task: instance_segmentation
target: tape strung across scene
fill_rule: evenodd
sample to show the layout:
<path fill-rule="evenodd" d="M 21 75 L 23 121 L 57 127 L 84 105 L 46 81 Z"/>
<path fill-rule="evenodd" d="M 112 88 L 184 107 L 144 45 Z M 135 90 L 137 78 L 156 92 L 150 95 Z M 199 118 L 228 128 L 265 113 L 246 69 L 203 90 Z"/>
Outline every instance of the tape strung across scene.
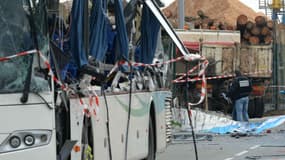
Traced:
<path fill-rule="evenodd" d="M 107 76 L 108 77 L 113 73 L 122 65 L 127 65 L 137 67 L 157 66 L 162 66 L 160 65 L 168 64 L 180 61 L 180 60 L 184 60 L 189 62 L 194 61 L 204 61 L 196 66 L 189 70 L 188 73 L 189 74 L 195 71 L 196 70 L 200 69 L 197 79 L 201 79 L 202 80 L 201 95 L 200 100 L 196 103 L 189 103 L 190 106 L 198 105 L 202 103 L 204 101 L 206 93 L 206 87 L 207 85 L 205 73 L 206 69 L 207 68 L 209 63 L 207 59 L 204 57 L 200 55 L 196 54 L 186 54 L 188 55 L 181 56 L 174 59 L 168 60 L 161 63 L 146 64 L 142 63 L 132 62 L 122 61 L 118 61 L 115 65 L 111 70 Z M 182 81 L 186 82 L 186 80 L 181 80 L 184 78 L 185 78 L 187 74 L 186 73 L 177 79 L 172 82 L 175 83 L 179 83 L 177 82 Z"/>
<path fill-rule="evenodd" d="M 203 61 L 205 62 L 201 63 L 192 69 L 187 72 L 191 73 L 200 68 L 202 69 L 200 70 L 197 78 L 201 79 L 202 81 L 201 94 L 200 100 L 196 103 L 189 103 L 189 105 L 196 105 L 200 104 L 204 101 L 206 93 L 206 84 L 207 84 L 205 75 L 205 71 L 208 65 L 208 62 L 205 57 L 202 56 L 197 54 L 188 54 L 183 56 L 182 56 L 160 63 L 147 64 L 134 62 L 118 61 L 107 76 L 108 77 L 121 65 L 130 65 L 138 67 L 139 66 L 144 66 L 142 67 L 151 66 L 156 66 L 173 63 L 184 59 L 186 61 L 194 61 L 198 60 Z M 48 60 L 41 52 L 34 49 L 35 50 L 26 51 L 18 53 L 14 55 L 1 58 L 0 57 L 0 62 L 10 60 L 17 57 L 38 53 L 41 58 L 48 69 L 49 73 L 53 78 L 53 80 L 64 90 L 68 88 L 59 80 L 55 77 L 52 71 L 51 66 Z M 177 79 L 182 80 L 186 75 L 186 74 Z"/>
<path fill-rule="evenodd" d="M 31 54 L 35 54 L 37 53 L 44 62 L 48 70 L 50 76 L 54 78 L 52 79 L 60 86 L 62 90 L 66 90 L 67 88 L 62 82 L 55 77 L 53 72 L 52 71 L 51 66 L 48 59 L 39 51 L 35 49 L 33 50 L 32 50 L 21 52 L 11 56 L 4 57 L 0 57 L 0 62 L 2 62 L 10 60 L 17 57 L 26 56 Z M 83 114 L 88 115 L 86 116 L 90 117 L 92 112 L 95 116 L 98 114 L 99 110 L 99 98 L 95 91 L 91 91 L 89 88 L 89 101 L 88 105 L 83 102 L 82 98 L 79 98 L 79 103 L 80 101 L 81 106 L 83 106 Z M 95 108 L 94 106 L 95 104 Z"/>
<path fill-rule="evenodd" d="M 235 77 L 235 74 L 225 74 L 227 75 L 223 75 L 208 77 L 205 78 L 208 80 L 219 79 L 228 78 Z M 181 74 L 176 74 L 180 76 L 180 77 L 175 80 L 173 80 L 173 83 L 185 83 L 186 81 L 187 80 L 183 79 L 185 77 L 181 77 L 187 74 L 183 73 Z M 244 73 L 244 75 L 254 75 L 268 73 L 272 73 L 271 69 L 270 71 L 261 71 L 248 73 Z M 194 77 L 196 78 L 188 78 L 188 82 L 190 82 L 201 81 L 202 79 L 198 77 Z M 188 74 L 193 73 L 193 72 L 194 71 L 190 72 L 190 69 L 188 73 Z M 197 67 L 196 65 L 193 69 L 196 67 Z"/>
<path fill-rule="evenodd" d="M 131 65 L 136 67 L 159 66 L 163 65 L 177 62 L 183 60 L 190 62 L 191 61 L 204 61 L 199 63 L 199 64 L 195 66 L 186 73 L 180 74 L 178 78 L 174 80 L 173 79 L 173 83 L 184 83 L 189 82 L 202 81 L 201 94 L 200 100 L 196 103 L 189 103 L 189 105 L 196 105 L 200 104 L 204 101 L 206 93 L 207 80 L 218 79 L 226 78 L 230 78 L 236 76 L 233 74 L 223 75 L 210 77 L 206 77 L 205 74 L 206 69 L 208 65 L 208 60 L 204 57 L 200 55 L 196 54 L 189 54 L 182 56 L 169 60 L 159 63 L 147 64 L 135 62 L 119 61 L 116 63 L 107 76 L 108 77 L 114 72 L 118 69 L 119 66 L 124 65 Z M 67 88 L 62 82 L 55 77 L 52 71 L 50 64 L 48 60 L 41 52 L 34 49 L 35 50 L 26 51 L 18 53 L 14 55 L 0 58 L 0 62 L 10 60 L 17 57 L 38 53 L 41 58 L 44 62 L 44 63 L 47 67 L 50 75 L 52 75 L 53 79 L 61 88 L 61 89 L 66 90 Z M 190 74 L 197 70 L 199 70 L 198 76 L 191 78 L 186 79 L 187 74 Z M 260 72 L 248 73 L 244 73 L 245 75 L 258 74 L 266 73 L 270 73 L 273 71 L 258 71 Z M 95 94 L 91 94 L 89 95 L 93 95 Z M 91 99 L 93 98 L 88 98 Z"/>
<path fill-rule="evenodd" d="M 26 56 L 32 54 L 36 54 L 37 52 L 40 57 L 44 62 L 44 63 L 48 69 L 49 74 L 53 77 L 53 79 L 63 90 L 66 89 L 66 88 L 62 82 L 55 77 L 51 69 L 51 66 L 47 58 L 39 51 L 35 49 L 27 51 L 17 53 L 17 54 L 5 57 L 0 57 L 0 62 L 2 62 L 10 60 L 14 58 L 20 57 L 22 56 Z"/>

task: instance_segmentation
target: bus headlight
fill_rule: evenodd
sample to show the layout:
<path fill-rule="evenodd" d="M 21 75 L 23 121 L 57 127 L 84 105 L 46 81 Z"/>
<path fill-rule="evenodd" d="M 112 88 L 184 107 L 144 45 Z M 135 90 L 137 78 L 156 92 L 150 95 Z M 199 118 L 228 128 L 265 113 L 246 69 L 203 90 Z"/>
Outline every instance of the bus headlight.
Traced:
<path fill-rule="evenodd" d="M 50 130 L 26 130 L 24 131 L 16 131 L 11 134 L 6 139 L 1 145 L 0 143 L 0 153 L 2 153 L 14 151 L 27 149 L 45 145 L 49 144 L 52 136 L 52 131 Z"/>
<path fill-rule="evenodd" d="M 14 136 L 10 138 L 9 143 L 12 148 L 16 148 L 20 146 L 21 145 L 21 141 L 19 137 L 15 136 Z"/>
<path fill-rule="evenodd" d="M 34 136 L 30 135 L 28 135 L 24 137 L 24 142 L 27 146 L 31 146 L 35 143 L 35 139 Z"/>

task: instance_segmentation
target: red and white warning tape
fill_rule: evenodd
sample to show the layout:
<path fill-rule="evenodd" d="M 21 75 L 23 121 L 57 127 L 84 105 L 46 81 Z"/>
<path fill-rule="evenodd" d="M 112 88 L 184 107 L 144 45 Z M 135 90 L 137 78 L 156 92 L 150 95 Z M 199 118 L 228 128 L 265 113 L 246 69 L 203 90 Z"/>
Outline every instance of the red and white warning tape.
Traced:
<path fill-rule="evenodd" d="M 168 60 L 161 63 L 146 64 L 137 62 L 129 62 L 129 63 L 125 61 L 118 61 L 115 65 L 111 70 L 107 76 L 108 78 L 114 71 L 115 73 L 115 69 L 116 71 L 120 65 L 131 65 L 136 67 L 140 67 L 141 65 L 141 67 L 154 66 L 159 66 L 164 64 L 168 64 L 172 63 L 177 62 L 183 59 L 186 61 L 204 60 L 205 60 L 205 57 L 200 56 L 202 55 L 194 54 L 188 54 L 190 55 L 181 56 L 174 59 Z"/>
<path fill-rule="evenodd" d="M 62 89 L 66 89 L 65 85 L 55 77 L 51 69 L 51 66 L 47 58 L 39 51 L 35 49 L 34 50 L 26 51 L 18 53 L 17 54 L 5 57 L 2 57 L 0 58 L 0 62 L 11 60 L 11 59 L 23 56 L 27 56 L 28 55 L 38 53 L 41 58 L 44 62 L 44 63 L 48 69 L 49 73 L 53 78 L 53 79 L 57 84 L 61 86 Z"/>
<path fill-rule="evenodd" d="M 96 116 L 99 112 L 99 98 L 95 91 L 93 90 L 89 90 L 89 96 L 88 103 L 84 103 L 83 99 L 80 97 L 78 97 L 79 99 L 80 104 L 83 108 L 83 114 L 88 117 L 91 117 L 92 115 Z"/>
<path fill-rule="evenodd" d="M 208 65 L 208 62 L 205 57 L 202 56 L 198 54 L 189 54 L 187 55 L 178 57 L 174 59 L 169 60 L 161 63 L 145 64 L 144 63 L 132 62 L 128 63 L 124 61 L 120 61 L 116 63 L 114 67 L 112 68 L 107 77 L 108 77 L 116 70 L 117 70 L 120 65 L 130 65 L 138 67 L 139 66 L 145 67 L 148 66 L 159 66 L 165 64 L 173 63 L 179 61 L 183 59 L 186 61 L 194 61 L 198 60 L 203 61 L 205 62 L 201 63 L 190 70 L 189 69 L 188 74 L 192 73 L 200 67 L 201 67 L 201 71 L 200 69 L 198 76 L 203 78 L 201 78 L 202 80 L 201 95 L 200 100 L 196 103 L 189 103 L 189 105 L 197 105 L 203 102 L 205 98 L 206 92 L 206 88 L 207 84 L 205 76 L 205 71 Z M 184 78 L 186 75 L 185 73 L 184 75 L 173 81 L 176 83 Z M 177 82 L 175 82 L 176 80 Z"/>
<path fill-rule="evenodd" d="M 52 71 L 51 66 L 48 59 L 39 51 L 35 50 L 31 50 L 29 51 L 21 52 L 17 54 L 10 56 L 0 58 L 0 62 L 7 61 L 17 57 L 24 56 L 26 56 L 32 54 L 38 53 L 40 57 L 44 62 L 44 63 L 48 69 L 49 73 L 53 78 L 54 81 L 59 85 L 60 85 L 63 90 L 66 89 L 67 89 L 63 83 L 55 77 Z M 89 90 L 90 94 L 89 95 L 89 102 L 88 104 L 84 103 L 83 99 L 79 97 L 79 101 L 81 105 L 82 107 L 83 105 L 83 113 L 89 117 L 91 116 L 91 113 L 93 113 L 95 117 L 98 114 L 99 110 L 99 98 L 95 91 L 93 90 Z"/>
<path fill-rule="evenodd" d="M 5 57 L 1 57 L 0 60 L 0 62 L 7 61 L 17 57 L 24 56 L 32 54 L 37 53 L 37 50 L 33 49 L 35 50 L 26 51 L 17 53 L 17 54 Z"/>
<path fill-rule="evenodd" d="M 135 67 L 140 67 L 140 66 L 144 67 L 151 66 L 159 66 L 165 64 L 173 63 L 179 61 L 186 58 L 183 57 L 185 56 L 179 56 L 181 57 L 177 57 L 177 58 L 166 61 L 165 61 L 161 63 L 146 64 L 137 62 L 131 62 L 129 63 L 125 61 L 118 61 L 115 65 L 111 70 L 107 76 L 108 77 L 117 70 L 119 66 L 124 65 L 131 65 Z"/>
<path fill-rule="evenodd" d="M 186 61 L 192 61 L 199 60 L 204 61 L 202 64 L 202 68 L 199 73 L 199 77 L 202 76 L 201 98 L 200 98 L 199 102 L 195 103 L 188 103 L 191 105 L 196 105 L 202 103 L 205 97 L 206 90 L 206 86 L 205 69 L 206 69 L 208 65 L 208 61 L 203 57 L 197 54 L 189 54 L 184 56 L 183 56 L 160 63 L 148 64 L 134 62 L 128 63 L 120 61 L 121 62 L 117 62 L 113 69 L 110 72 L 108 76 L 112 74 L 119 66 L 120 65 L 125 64 L 135 66 L 145 66 L 143 67 L 150 66 L 156 66 L 160 65 L 167 64 L 179 61 L 183 59 Z M 40 51 L 35 50 L 31 50 L 29 51 L 21 52 L 17 54 L 11 56 L 0 58 L 0 62 L 3 61 L 9 60 L 20 56 L 25 56 L 31 54 L 38 53 L 43 60 L 48 69 L 50 74 L 53 78 L 56 83 L 60 85 L 62 89 L 66 89 L 66 88 L 63 83 L 56 78 L 52 72 L 50 64 L 48 60 Z M 88 111 L 86 109 L 87 106 L 83 103 L 82 99 L 80 99 L 80 103 L 84 106 L 84 112 Z M 198 69 L 198 66 L 190 70 L 189 73 L 191 73 L 195 70 Z M 178 79 L 176 83 L 179 81 L 184 81 L 180 79 L 184 78 L 182 77 Z M 93 98 L 89 98 L 90 100 L 90 102 L 92 102 L 91 99 Z M 96 113 L 96 109 L 94 110 L 95 112 L 93 113 Z M 95 98 L 97 97 L 99 96 L 95 96 Z M 93 105 L 88 105 L 91 106 Z"/>
<path fill-rule="evenodd" d="M 188 78 L 188 80 L 182 79 L 185 78 L 186 74 L 184 73 L 179 75 L 181 76 L 179 77 L 175 80 L 174 79 L 173 83 L 185 83 L 186 81 L 191 82 L 200 81 L 203 79 L 198 77 L 192 78 Z M 228 78 L 235 77 L 235 74 L 226 74 L 228 75 L 223 75 L 208 77 L 206 77 L 207 80 L 211 80 L 218 79 Z M 272 73 L 272 71 L 257 71 L 259 72 L 245 73 L 243 74 L 245 75 L 256 75 L 261 74 Z M 190 74 L 189 72 L 188 74 Z"/>

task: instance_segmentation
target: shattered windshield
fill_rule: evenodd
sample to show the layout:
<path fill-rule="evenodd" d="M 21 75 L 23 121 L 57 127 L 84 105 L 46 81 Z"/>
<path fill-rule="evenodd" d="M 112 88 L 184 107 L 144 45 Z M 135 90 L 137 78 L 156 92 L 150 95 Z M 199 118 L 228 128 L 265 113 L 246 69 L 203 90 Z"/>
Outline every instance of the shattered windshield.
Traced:
<path fill-rule="evenodd" d="M 21 52 L 33 50 L 38 46 L 42 53 L 47 53 L 47 44 L 46 31 L 45 16 L 44 9 L 40 9 L 45 6 L 41 0 L 1 0 L 0 7 L 0 56 L 1 58 L 14 55 Z M 12 59 L 3 61 L 2 59 L 0 62 L 0 93 L 10 93 L 21 92 L 23 91 L 25 82 L 28 75 L 28 71 L 31 63 L 33 62 L 32 69 L 33 69 L 31 81 L 30 90 L 36 92 L 47 90 L 49 89 L 47 81 L 43 78 L 35 75 L 34 69 L 40 66 L 37 54 L 32 55 L 24 56 L 12 58 Z"/>

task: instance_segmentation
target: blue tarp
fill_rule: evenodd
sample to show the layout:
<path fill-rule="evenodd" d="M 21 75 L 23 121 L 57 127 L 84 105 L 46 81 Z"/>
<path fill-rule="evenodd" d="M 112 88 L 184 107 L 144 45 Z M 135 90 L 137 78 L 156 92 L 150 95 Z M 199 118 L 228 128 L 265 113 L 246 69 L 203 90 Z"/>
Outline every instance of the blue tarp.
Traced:
<path fill-rule="evenodd" d="M 87 54 L 85 51 L 84 46 L 84 40 L 83 42 L 84 35 L 83 27 L 84 29 L 84 1 L 86 0 L 74 0 L 73 2 L 71 14 L 71 20 L 70 39 L 70 47 L 73 58 L 73 59 L 78 66 L 79 67 L 80 67 L 88 63 Z"/>
<path fill-rule="evenodd" d="M 128 60 L 128 53 L 129 43 L 126 28 L 126 24 L 124 15 L 123 10 L 122 1 L 120 0 L 114 0 L 115 2 L 115 13 L 116 27 L 117 33 L 116 40 L 116 44 L 118 49 L 116 52 L 116 59 L 119 60 L 123 59 Z"/>
<path fill-rule="evenodd" d="M 108 48 L 108 46 L 110 47 L 110 41 L 113 42 L 113 38 L 112 37 L 108 37 L 108 35 L 113 34 L 115 34 L 116 43 L 115 43 L 117 50 L 111 54 L 115 54 L 110 57 L 115 58 L 117 59 L 115 60 L 122 59 L 128 59 L 128 39 L 126 29 L 125 21 L 123 11 L 122 1 L 120 0 L 115 0 L 114 9 L 115 13 L 116 32 L 111 30 L 111 25 L 106 14 L 107 12 L 107 1 L 99 0 L 93 0 L 93 5 L 91 13 L 90 28 L 91 31 L 90 36 L 90 54 L 98 61 L 103 61 L 107 52 Z M 109 48 L 109 50 L 112 50 L 112 48 Z M 112 60 L 106 60 L 109 61 L 114 61 Z"/>
<path fill-rule="evenodd" d="M 142 12 L 141 32 L 141 47 L 139 51 L 136 56 L 136 61 L 148 64 L 152 63 L 155 53 L 157 44 L 157 40 L 160 27 L 160 23 L 159 22 L 148 7 L 144 6 Z"/>
<path fill-rule="evenodd" d="M 269 129 L 276 127 L 285 122 L 285 116 L 279 116 L 277 117 L 270 118 L 262 122 L 251 122 L 247 123 L 243 122 L 237 122 L 236 124 L 232 125 L 228 125 L 219 127 L 215 127 L 208 130 L 206 130 L 203 132 L 222 134 L 224 134 L 236 132 L 246 133 L 253 134 L 259 134 Z"/>
<path fill-rule="evenodd" d="M 107 51 L 108 45 L 108 26 L 110 26 L 107 15 L 107 1 L 103 0 L 93 0 L 93 2 L 90 19 L 90 53 L 95 60 L 99 61 L 103 61 L 104 58 Z"/>

